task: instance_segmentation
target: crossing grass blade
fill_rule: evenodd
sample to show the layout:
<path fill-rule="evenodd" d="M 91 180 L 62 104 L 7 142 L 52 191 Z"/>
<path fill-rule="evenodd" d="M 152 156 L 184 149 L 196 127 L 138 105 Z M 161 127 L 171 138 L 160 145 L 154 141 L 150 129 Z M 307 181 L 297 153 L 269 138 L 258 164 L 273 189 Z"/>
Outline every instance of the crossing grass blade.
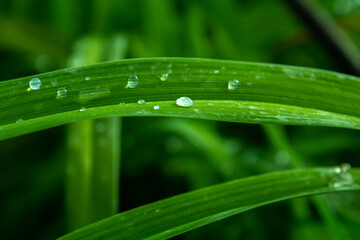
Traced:
<path fill-rule="evenodd" d="M 61 240 L 94 239 L 166 239 L 190 230 L 250 209 L 282 200 L 318 194 L 348 190 L 359 190 L 360 169 L 353 169 L 349 172 L 340 173 L 340 168 L 324 168 L 302 169 L 265 174 L 233 181 L 180 195 L 133 209 L 80 229 L 62 237 Z"/>
<path fill-rule="evenodd" d="M 360 129 L 360 78 L 334 72 L 300 67 L 218 60 L 178 58 L 151 58 L 118 61 L 66 69 L 8 81 L 0 82 L 0 140 L 60 125 L 82 119 L 112 116 L 173 116 L 234 122 L 290 124 L 326 126 Z M 175 105 L 176 99 L 183 96 L 193 99 L 194 106 L 186 108 Z M 42 85 L 35 91 L 29 87 L 29 81 L 34 78 L 40 79 Z M 137 85 L 128 85 L 128 77 L 137 79 Z M 138 104 L 138 99 L 144 99 L 146 104 Z M 156 104 L 160 109 L 153 109 Z"/>

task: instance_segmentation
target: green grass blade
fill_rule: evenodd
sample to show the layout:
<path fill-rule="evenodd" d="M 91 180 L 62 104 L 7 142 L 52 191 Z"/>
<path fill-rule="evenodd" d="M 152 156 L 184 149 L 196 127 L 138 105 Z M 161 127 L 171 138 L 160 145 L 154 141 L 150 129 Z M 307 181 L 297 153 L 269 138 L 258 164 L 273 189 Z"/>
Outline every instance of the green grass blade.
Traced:
<path fill-rule="evenodd" d="M 359 190 L 360 173 L 360 169 L 354 169 L 349 172 L 340 173 L 340 168 L 320 168 L 295 170 L 266 174 L 237 180 L 222 184 L 187 193 L 140 207 L 123 213 L 88 226 L 63 237 L 61 239 L 118 239 L 165 239 L 224 218 L 263 205 L 282 200 L 298 197 L 316 194 L 348 190 Z"/>
<path fill-rule="evenodd" d="M 328 71 L 278 65 L 216 60 L 176 58 L 150 58 L 118 61 L 62 70 L 14 80 L 0 82 L 0 140 L 83 119 L 111 116 L 174 116 L 235 122 L 316 125 L 360 129 L 360 78 Z M 193 107 L 186 108 L 177 106 L 174 101 L 181 96 L 190 97 L 194 103 Z M 29 81 L 35 77 L 41 79 L 41 87 L 37 90 L 29 89 Z M 134 88 L 128 87 L 127 82 L 130 74 L 136 74 L 139 83 Z M 237 79 L 239 83 L 228 90 L 229 80 Z M 57 92 L 65 88 L 67 93 L 60 96 Z M 165 82 L 161 80 L 162 74 L 169 74 Z M 144 99 L 146 104 L 137 104 L 138 99 Z M 159 109 L 154 109 L 154 105 L 159 105 Z"/>

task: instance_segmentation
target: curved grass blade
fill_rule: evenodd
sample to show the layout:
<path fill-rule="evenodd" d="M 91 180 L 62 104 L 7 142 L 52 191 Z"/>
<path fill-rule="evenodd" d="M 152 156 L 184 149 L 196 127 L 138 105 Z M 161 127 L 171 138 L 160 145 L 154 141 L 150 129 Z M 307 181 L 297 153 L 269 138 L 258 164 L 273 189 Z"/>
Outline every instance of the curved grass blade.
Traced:
<path fill-rule="evenodd" d="M 340 167 L 333 168 L 320 168 L 295 170 L 266 174 L 233 181 L 176 196 L 131 210 L 88 226 L 64 236 L 61 240 L 94 239 L 165 239 L 241 212 L 260 206 L 287 199 L 317 194 L 348 190 L 360 190 L 360 169 L 354 169 L 349 172 L 342 172 Z"/>
<path fill-rule="evenodd" d="M 0 82 L 0 140 L 83 119 L 111 116 L 174 116 L 235 122 L 290 124 L 327 126 L 360 129 L 360 78 L 328 71 L 279 65 L 216 60 L 177 58 L 149 58 L 118 61 L 61 70 L 24 78 Z M 176 99 L 185 95 L 192 99 L 194 104 L 192 107 L 180 107 L 175 104 Z M 138 99 L 144 99 L 146 104 L 138 104 Z"/>

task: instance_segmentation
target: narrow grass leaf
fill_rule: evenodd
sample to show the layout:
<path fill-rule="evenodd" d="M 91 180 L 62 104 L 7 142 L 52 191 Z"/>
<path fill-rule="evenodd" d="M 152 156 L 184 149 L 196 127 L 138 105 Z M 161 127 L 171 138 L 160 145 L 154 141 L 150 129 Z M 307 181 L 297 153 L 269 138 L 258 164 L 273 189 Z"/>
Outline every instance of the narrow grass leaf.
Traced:
<path fill-rule="evenodd" d="M 344 170 L 339 167 L 332 168 L 319 168 L 294 170 L 260 175 L 233 181 L 180 195 L 133 209 L 88 226 L 66 235 L 60 239 L 65 240 L 88 239 L 166 239 L 190 230 L 250 209 L 282 200 L 317 194 L 348 190 L 359 190 L 360 169 Z"/>
<path fill-rule="evenodd" d="M 83 119 L 111 116 L 172 116 L 246 123 L 267 123 L 327 126 L 360 129 L 360 78 L 329 71 L 279 65 L 217 60 L 177 58 L 150 58 L 118 61 L 66 69 L 8 81 L 0 82 L 0 140 Z M 190 108 L 176 105 L 176 100 L 182 97 L 190 98 L 193 104 Z M 146 104 L 138 104 L 139 99 L 143 99 Z M 66 91 L 66 95 L 60 95 Z M 166 74 L 166 79 L 162 78 Z"/>

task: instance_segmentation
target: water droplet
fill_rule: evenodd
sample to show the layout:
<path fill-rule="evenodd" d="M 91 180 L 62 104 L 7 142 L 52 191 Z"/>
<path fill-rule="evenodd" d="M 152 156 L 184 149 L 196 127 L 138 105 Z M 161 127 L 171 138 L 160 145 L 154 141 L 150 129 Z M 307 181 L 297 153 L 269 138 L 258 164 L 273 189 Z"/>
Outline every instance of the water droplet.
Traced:
<path fill-rule="evenodd" d="M 79 108 L 81 109 L 78 111 L 83 112 L 87 109 L 85 107 L 81 107 L 83 108 Z"/>
<path fill-rule="evenodd" d="M 25 121 L 24 120 L 20 118 L 15 122 L 18 123 Z"/>
<path fill-rule="evenodd" d="M 192 99 L 188 97 L 181 97 L 176 100 L 176 105 L 183 107 L 192 107 L 194 105 Z"/>
<path fill-rule="evenodd" d="M 146 103 L 144 99 L 139 99 L 137 103 L 140 104 L 145 104 Z"/>
<path fill-rule="evenodd" d="M 172 65 L 170 62 L 167 67 L 168 69 L 167 73 L 168 71 L 168 73 L 172 73 Z"/>
<path fill-rule="evenodd" d="M 119 105 L 121 105 L 125 104 L 125 102 L 120 102 Z"/>
<path fill-rule="evenodd" d="M 226 70 L 226 67 L 224 66 L 221 67 L 222 70 Z"/>
<path fill-rule="evenodd" d="M 329 187 L 343 187 L 350 186 L 354 184 L 353 177 L 351 173 L 348 171 L 351 169 L 351 165 L 347 163 L 343 163 L 338 167 L 334 169 L 334 175 L 333 173 L 330 177 Z"/>
<path fill-rule="evenodd" d="M 153 108 L 155 109 L 153 110 L 157 110 L 161 107 L 159 105 L 155 105 Z"/>
<path fill-rule="evenodd" d="M 129 88 L 135 88 L 138 84 L 138 76 L 135 74 L 131 74 L 128 78 L 128 82 L 126 87 Z"/>
<path fill-rule="evenodd" d="M 248 87 L 252 86 L 252 82 L 247 82 L 247 86 L 250 86 Z"/>
<path fill-rule="evenodd" d="M 103 97 L 110 94 L 110 91 L 108 87 L 98 87 L 93 89 L 89 89 L 81 90 L 79 93 L 79 101 L 84 102 L 84 101 L 88 101 L 99 98 Z"/>
<path fill-rule="evenodd" d="M 234 90 L 238 89 L 239 85 L 239 80 L 235 79 L 231 79 L 230 81 L 229 79 L 228 85 L 228 89 L 230 90 Z"/>
<path fill-rule="evenodd" d="M 62 87 L 58 89 L 57 92 L 57 98 L 63 98 L 67 96 L 67 91 L 65 87 Z"/>
<path fill-rule="evenodd" d="M 214 74 L 218 74 L 219 73 L 219 69 L 218 71 L 217 69 L 213 71 Z"/>
<path fill-rule="evenodd" d="M 38 78 L 33 78 L 29 81 L 29 85 L 30 89 L 35 90 L 36 90 L 40 89 L 41 85 L 41 80 Z"/>
<path fill-rule="evenodd" d="M 87 77 L 86 75 L 85 80 L 87 80 L 87 81 L 91 79 L 88 75 Z"/>
<path fill-rule="evenodd" d="M 161 75 L 160 78 L 161 81 L 166 81 L 168 78 L 169 73 L 165 73 Z"/>

